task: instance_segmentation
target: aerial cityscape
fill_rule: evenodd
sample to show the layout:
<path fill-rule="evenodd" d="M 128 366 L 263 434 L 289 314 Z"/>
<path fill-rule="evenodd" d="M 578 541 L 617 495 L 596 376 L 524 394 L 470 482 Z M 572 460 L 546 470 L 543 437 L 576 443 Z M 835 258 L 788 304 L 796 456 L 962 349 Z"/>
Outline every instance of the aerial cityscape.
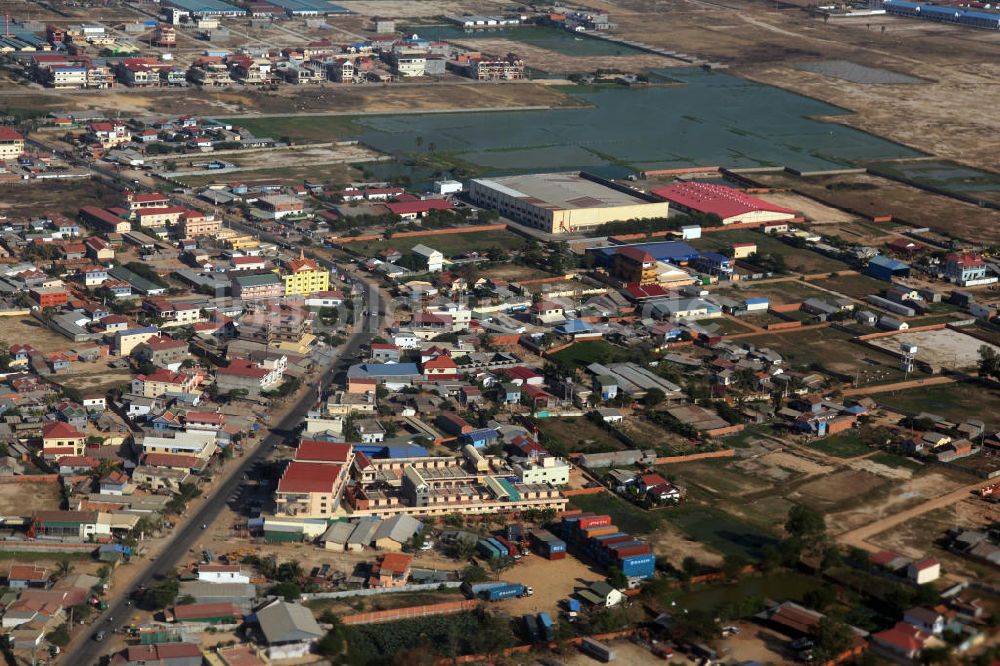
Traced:
<path fill-rule="evenodd" d="M 971 0 L 847 0 L 821 5 L 801 0 L 575 0 L 522 4 L 485 0 L 33 0 L 0 0 L 0 652 L 8 666 L 521 665 L 1000 664 L 1000 6 Z"/>

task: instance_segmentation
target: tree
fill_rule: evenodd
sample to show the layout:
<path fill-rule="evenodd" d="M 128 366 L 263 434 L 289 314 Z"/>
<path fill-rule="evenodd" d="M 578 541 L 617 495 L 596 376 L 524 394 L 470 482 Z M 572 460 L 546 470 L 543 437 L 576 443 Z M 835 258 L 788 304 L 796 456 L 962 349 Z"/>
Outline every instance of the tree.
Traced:
<path fill-rule="evenodd" d="M 804 505 L 795 505 L 789 512 L 785 525 L 785 529 L 789 535 L 799 538 L 806 544 L 813 544 L 824 539 L 826 535 L 825 519 L 822 513 Z"/>
<path fill-rule="evenodd" d="M 695 557 L 691 556 L 686 556 L 682 561 L 681 568 L 682 572 L 690 578 L 698 574 L 701 570 L 701 565 Z"/>
<path fill-rule="evenodd" d="M 855 640 L 854 631 L 846 624 L 827 616 L 820 620 L 815 636 L 814 658 L 820 663 L 832 660 L 842 654 L 852 646 Z"/>
<path fill-rule="evenodd" d="M 147 591 L 144 599 L 146 604 L 150 609 L 155 610 L 163 609 L 174 604 L 179 591 L 179 581 L 175 578 L 165 580 Z"/>
<path fill-rule="evenodd" d="M 986 345 L 982 345 L 979 349 L 979 360 L 978 369 L 980 377 L 997 379 L 1000 378 L 1000 354 L 992 346 Z"/>
<path fill-rule="evenodd" d="M 462 570 L 461 580 L 466 583 L 472 584 L 486 581 L 489 577 L 486 571 L 480 565 L 471 565 Z"/>
<path fill-rule="evenodd" d="M 491 571 L 495 574 L 497 579 L 499 580 L 500 575 L 505 571 L 511 568 L 514 564 L 514 560 L 508 556 L 503 556 L 499 557 L 495 557 L 489 560 L 488 565 Z"/>
<path fill-rule="evenodd" d="M 734 579 L 738 578 L 742 573 L 747 564 L 747 560 L 743 555 L 736 553 L 731 553 L 724 556 L 722 570 L 727 578 Z"/>
<path fill-rule="evenodd" d="M 65 559 L 60 559 L 57 565 L 55 574 L 57 578 L 63 578 L 69 575 L 74 570 L 74 566 L 69 560 Z"/>
<path fill-rule="evenodd" d="M 628 586 L 628 579 L 620 568 L 616 567 L 611 567 L 608 572 L 607 581 L 613 588 L 620 590 L 625 590 Z"/>
<path fill-rule="evenodd" d="M 297 560 L 291 560 L 278 565 L 275 577 L 278 581 L 285 582 L 291 582 L 299 580 L 303 575 L 303 569 Z"/>
<path fill-rule="evenodd" d="M 54 630 L 46 635 L 45 637 L 48 642 L 59 647 L 64 647 L 70 642 L 70 632 L 67 624 L 63 623 Z"/>
<path fill-rule="evenodd" d="M 643 402 L 646 406 L 652 408 L 660 404 L 665 400 L 666 396 L 663 390 L 655 387 L 648 390 L 644 399 Z"/>
<path fill-rule="evenodd" d="M 294 601 L 300 598 L 302 591 L 299 585 L 293 582 L 280 582 L 268 589 L 268 594 L 281 597 L 288 601 Z"/>
<path fill-rule="evenodd" d="M 337 661 L 332 659 L 342 654 L 346 645 L 344 628 L 337 616 L 327 612 L 328 608 L 319 619 L 323 622 L 332 625 L 325 635 L 317 642 L 316 647 L 320 655 L 326 657 L 332 661 Z"/>

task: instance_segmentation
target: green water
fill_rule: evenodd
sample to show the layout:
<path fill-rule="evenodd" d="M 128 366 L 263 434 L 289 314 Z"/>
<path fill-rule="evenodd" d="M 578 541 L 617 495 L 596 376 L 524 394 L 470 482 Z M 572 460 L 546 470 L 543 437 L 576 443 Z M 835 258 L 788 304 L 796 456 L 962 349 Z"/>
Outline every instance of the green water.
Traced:
<path fill-rule="evenodd" d="M 668 70 L 669 77 L 684 84 L 643 88 L 610 88 L 574 93 L 591 107 L 532 111 L 371 116 L 357 119 L 362 126 L 361 141 L 388 154 L 416 154 L 434 151 L 451 155 L 487 174 L 586 169 L 625 171 L 712 165 L 728 167 L 787 166 L 804 171 L 841 168 L 857 162 L 920 156 L 916 151 L 845 126 L 812 120 L 811 116 L 845 114 L 842 109 L 786 91 L 730 75 L 693 68 Z"/>
<path fill-rule="evenodd" d="M 444 25 L 407 27 L 403 30 L 407 35 L 416 34 L 422 38 L 437 41 L 456 41 L 473 47 L 478 39 L 505 39 L 549 50 L 561 54 L 573 56 L 603 56 L 632 55 L 643 53 L 637 49 L 593 38 L 578 36 L 561 29 L 545 26 L 527 26 L 474 30 L 467 30 L 458 26 Z M 545 69 L 544 63 L 531 63 L 541 69 Z"/>
<path fill-rule="evenodd" d="M 821 582 L 816 578 L 793 572 L 784 572 L 759 578 L 753 577 L 744 577 L 734 584 L 725 584 L 707 587 L 699 587 L 691 592 L 683 593 L 674 600 L 679 608 L 712 611 L 728 606 L 732 606 L 751 598 L 769 598 L 778 601 L 801 601 L 805 594 L 821 586 Z"/>
<path fill-rule="evenodd" d="M 873 163 L 872 167 L 884 172 L 900 177 L 918 184 L 942 189 L 993 202 L 1000 203 L 1000 175 L 975 169 L 944 160 L 922 160 L 909 162 Z"/>

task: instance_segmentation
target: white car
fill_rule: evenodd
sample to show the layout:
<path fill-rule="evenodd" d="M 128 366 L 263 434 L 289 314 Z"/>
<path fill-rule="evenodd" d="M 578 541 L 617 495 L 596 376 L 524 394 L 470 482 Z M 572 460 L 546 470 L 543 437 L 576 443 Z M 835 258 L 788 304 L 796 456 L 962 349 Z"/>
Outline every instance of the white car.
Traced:
<path fill-rule="evenodd" d="M 434 546 L 433 542 L 428 540 L 423 542 L 420 546 L 420 551 L 428 551 L 432 550 Z"/>

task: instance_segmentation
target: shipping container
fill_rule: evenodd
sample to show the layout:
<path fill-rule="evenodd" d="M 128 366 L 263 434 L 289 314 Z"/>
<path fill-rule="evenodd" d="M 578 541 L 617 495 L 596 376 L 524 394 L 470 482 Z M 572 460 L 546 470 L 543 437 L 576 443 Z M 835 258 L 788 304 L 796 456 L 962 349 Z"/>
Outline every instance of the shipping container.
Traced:
<path fill-rule="evenodd" d="M 491 560 L 500 557 L 500 551 L 492 544 L 485 540 L 480 540 L 477 544 L 477 549 L 484 559 Z"/>
<path fill-rule="evenodd" d="M 549 559 L 561 559 L 565 557 L 567 548 L 566 542 L 545 531 L 537 530 L 531 533 L 533 548 L 541 555 Z"/>
<path fill-rule="evenodd" d="M 555 635 L 554 624 L 552 619 L 547 612 L 542 612 L 538 614 L 538 623 L 544 639 L 548 641 L 554 640 Z"/>
<path fill-rule="evenodd" d="M 516 543 L 521 543 L 524 539 L 524 531 L 522 525 L 518 523 L 506 525 L 506 538 L 510 541 Z"/>
<path fill-rule="evenodd" d="M 494 539 L 508 551 L 508 555 L 514 559 L 521 559 L 521 556 L 519 548 L 509 540 L 501 536 L 498 536 Z"/>
<path fill-rule="evenodd" d="M 526 638 L 532 643 L 537 642 L 541 636 L 539 625 L 534 615 L 527 614 L 522 617 L 524 625 Z"/>
<path fill-rule="evenodd" d="M 604 644 L 589 637 L 584 637 L 580 645 L 580 650 L 589 655 L 602 662 L 609 662 L 615 660 L 615 653 L 611 648 Z"/>
<path fill-rule="evenodd" d="M 613 525 L 607 525 L 605 526 L 598 526 L 582 529 L 579 532 L 581 540 L 586 541 L 598 536 L 617 533 L 619 531 L 617 527 Z"/>
<path fill-rule="evenodd" d="M 489 588 L 482 593 L 488 601 L 497 601 L 517 597 L 524 596 L 526 592 L 524 585 L 516 583 L 508 583 L 498 586 Z"/>
<path fill-rule="evenodd" d="M 489 589 L 506 585 L 506 583 L 499 581 L 471 584 L 463 583 L 462 589 L 468 596 L 477 597 Z"/>
<path fill-rule="evenodd" d="M 583 530 L 595 527 L 599 527 L 608 526 L 612 524 L 611 516 L 607 515 L 594 515 L 582 519 L 577 523 L 578 529 Z"/>
<path fill-rule="evenodd" d="M 626 557 L 618 561 L 618 566 L 624 575 L 629 578 L 647 578 L 652 577 L 655 571 L 655 564 L 656 560 L 655 555 L 650 554 Z"/>
<path fill-rule="evenodd" d="M 628 557 L 647 554 L 651 552 L 650 544 L 640 543 L 638 544 L 623 544 L 618 547 L 609 549 L 609 555 L 618 560 Z"/>
<path fill-rule="evenodd" d="M 504 546 L 496 539 L 492 537 L 489 537 L 485 540 L 494 547 L 499 553 L 501 557 L 507 557 L 510 555 L 508 549 Z"/>

